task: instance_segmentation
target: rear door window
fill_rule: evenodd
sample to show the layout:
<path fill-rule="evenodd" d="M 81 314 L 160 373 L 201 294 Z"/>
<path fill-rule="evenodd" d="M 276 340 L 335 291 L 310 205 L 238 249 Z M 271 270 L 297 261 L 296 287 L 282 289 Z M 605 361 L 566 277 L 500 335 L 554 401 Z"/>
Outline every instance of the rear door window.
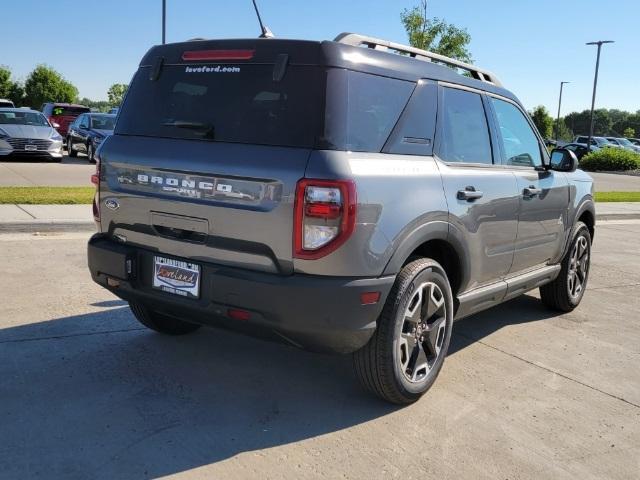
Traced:
<path fill-rule="evenodd" d="M 322 71 L 314 66 L 289 66 L 283 78 L 274 81 L 273 65 L 259 64 L 244 64 L 236 66 L 204 65 L 166 65 L 157 80 L 149 80 L 149 67 L 141 67 L 131 84 L 117 124 L 116 134 L 197 140 L 305 147 L 313 147 L 321 129 L 321 108 L 323 104 Z"/>
<path fill-rule="evenodd" d="M 442 92 L 442 115 L 439 121 L 440 140 L 438 150 L 438 157 L 447 162 L 493 164 L 490 137 L 487 120 L 481 96 L 477 93 L 451 88 L 443 87 Z"/>

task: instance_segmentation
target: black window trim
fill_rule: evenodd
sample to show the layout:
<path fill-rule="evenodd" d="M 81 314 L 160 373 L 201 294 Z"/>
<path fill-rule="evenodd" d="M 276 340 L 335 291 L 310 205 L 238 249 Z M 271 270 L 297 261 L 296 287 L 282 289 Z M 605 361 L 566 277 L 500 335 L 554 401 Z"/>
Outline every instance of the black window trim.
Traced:
<path fill-rule="evenodd" d="M 484 96 L 484 91 L 470 87 L 446 82 L 438 82 L 436 129 L 433 152 L 433 157 L 438 161 L 452 168 L 458 168 L 503 169 L 502 163 L 496 163 L 497 154 L 499 153 L 497 149 L 493 131 L 494 127 L 492 123 L 493 118 L 487 110 L 487 105 Z M 492 164 L 471 162 L 453 162 L 445 160 L 439 155 L 442 143 L 442 120 L 444 101 L 443 97 L 445 88 L 455 89 L 477 94 L 480 96 L 483 107 L 488 129 L 492 162 Z"/>

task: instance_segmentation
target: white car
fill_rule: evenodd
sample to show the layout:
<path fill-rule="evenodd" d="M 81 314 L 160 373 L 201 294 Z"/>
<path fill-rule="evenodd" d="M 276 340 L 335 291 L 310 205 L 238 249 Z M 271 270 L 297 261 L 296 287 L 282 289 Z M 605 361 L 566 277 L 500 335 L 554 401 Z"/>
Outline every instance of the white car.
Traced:
<path fill-rule="evenodd" d="M 18 108 L 0 108 L 0 157 L 10 155 L 33 156 L 46 156 L 52 159 L 60 160 L 63 156 L 62 147 L 63 139 L 54 127 L 42 113 L 34 110 Z"/>

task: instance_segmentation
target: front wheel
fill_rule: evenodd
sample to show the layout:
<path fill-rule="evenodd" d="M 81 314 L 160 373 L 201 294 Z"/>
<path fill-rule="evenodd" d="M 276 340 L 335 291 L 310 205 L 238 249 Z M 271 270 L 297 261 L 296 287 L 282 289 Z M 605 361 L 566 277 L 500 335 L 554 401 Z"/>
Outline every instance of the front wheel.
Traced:
<path fill-rule="evenodd" d="M 568 251 L 562 261 L 560 273 L 554 281 L 540 287 L 540 294 L 542 302 L 548 307 L 558 311 L 567 312 L 571 311 L 578 306 L 585 293 L 590 269 L 591 235 L 586 225 L 582 222 L 578 221 L 575 226 L 571 243 Z"/>
<path fill-rule="evenodd" d="M 408 404 L 416 401 L 432 386 L 443 364 L 450 342 L 453 320 L 453 296 L 445 271 L 438 262 L 422 257 L 406 265 L 399 274 L 386 302 L 378 322 L 377 329 L 366 346 L 354 353 L 354 366 L 357 377 L 366 388 L 383 399 L 396 404 Z"/>
<path fill-rule="evenodd" d="M 182 335 L 190 333 L 200 328 L 201 325 L 192 323 L 162 314 L 156 311 L 151 310 L 147 306 L 138 303 L 130 302 L 129 305 L 132 312 L 138 321 L 145 326 L 157 332 L 169 335 Z"/>
<path fill-rule="evenodd" d="M 71 137 L 68 137 L 67 140 L 67 146 L 68 156 L 73 158 L 77 157 L 77 151 L 74 150 L 72 142 Z"/>

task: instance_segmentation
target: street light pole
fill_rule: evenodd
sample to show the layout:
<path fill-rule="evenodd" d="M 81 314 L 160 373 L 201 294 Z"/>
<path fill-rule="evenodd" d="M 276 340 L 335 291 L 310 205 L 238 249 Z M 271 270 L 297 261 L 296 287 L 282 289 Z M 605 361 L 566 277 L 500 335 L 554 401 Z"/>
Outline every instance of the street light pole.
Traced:
<path fill-rule="evenodd" d="M 608 43 L 614 43 L 614 41 L 599 41 L 595 42 L 590 42 L 585 45 L 597 45 L 598 47 L 594 81 L 592 98 L 592 102 L 590 114 L 590 123 L 588 141 L 587 147 L 587 151 L 590 152 L 591 146 L 591 141 L 593 136 L 594 122 L 594 112 L 596 93 L 598 77 L 599 66 L 601 50 L 602 45 Z"/>
<path fill-rule="evenodd" d="M 162 0 L 162 44 L 166 44 L 166 0 Z"/>
<path fill-rule="evenodd" d="M 557 117 L 556 128 L 556 133 L 555 138 L 556 144 L 557 144 L 559 136 L 560 124 L 560 116 L 561 110 L 562 96 L 564 83 L 565 84 L 571 83 L 567 81 L 561 81 L 560 84 L 560 88 L 559 101 Z"/>

